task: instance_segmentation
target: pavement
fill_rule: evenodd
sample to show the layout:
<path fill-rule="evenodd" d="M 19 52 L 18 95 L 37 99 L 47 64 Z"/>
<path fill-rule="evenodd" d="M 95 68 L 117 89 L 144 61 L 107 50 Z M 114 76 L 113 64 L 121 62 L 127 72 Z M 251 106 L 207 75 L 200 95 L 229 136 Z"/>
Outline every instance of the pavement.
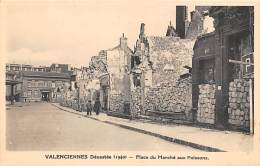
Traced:
<path fill-rule="evenodd" d="M 225 151 L 232 152 L 251 152 L 253 149 L 253 136 L 238 132 L 228 131 L 223 131 L 196 127 L 180 125 L 168 124 L 157 124 L 141 121 L 135 120 L 131 120 L 108 116 L 101 112 L 98 116 L 94 115 L 86 117 L 91 119 L 116 126 L 127 129 L 137 132 L 149 135 L 182 145 L 205 151 L 212 152 L 221 152 Z M 55 106 L 61 110 L 80 115 L 82 116 L 84 114 L 74 110 L 70 108 L 61 106 L 57 103 L 51 103 Z"/>
<path fill-rule="evenodd" d="M 101 122 L 102 118 L 106 118 L 103 113 L 102 115 L 97 117 L 94 115 L 90 118 L 85 118 L 84 116 L 77 114 L 71 109 L 66 109 L 61 107 L 57 108 L 58 104 L 54 104 L 43 102 L 36 103 L 16 103 L 13 105 L 8 105 L 8 109 L 6 111 L 6 149 L 9 151 L 53 151 L 51 150 L 60 151 L 140 151 L 150 151 L 157 152 L 161 151 L 180 152 L 178 151 L 198 152 L 199 150 L 186 146 L 184 146 L 160 139 L 160 138 L 130 130 L 114 125 Z M 100 120 L 96 120 L 98 117 Z"/>

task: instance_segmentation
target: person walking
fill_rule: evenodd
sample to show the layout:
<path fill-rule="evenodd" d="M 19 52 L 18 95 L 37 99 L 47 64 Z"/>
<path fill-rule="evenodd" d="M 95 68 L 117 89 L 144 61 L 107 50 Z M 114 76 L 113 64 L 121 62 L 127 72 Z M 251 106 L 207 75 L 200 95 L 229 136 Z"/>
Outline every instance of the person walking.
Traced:
<path fill-rule="evenodd" d="M 101 105 L 99 99 L 97 98 L 94 105 L 94 110 L 97 116 L 98 115 L 99 115 Z"/>
<path fill-rule="evenodd" d="M 80 101 L 79 108 L 79 112 L 83 113 L 84 111 L 84 102 Z"/>
<path fill-rule="evenodd" d="M 91 102 L 89 99 L 87 103 L 86 102 L 86 107 L 87 115 L 92 115 L 92 108 L 93 110 Z"/>

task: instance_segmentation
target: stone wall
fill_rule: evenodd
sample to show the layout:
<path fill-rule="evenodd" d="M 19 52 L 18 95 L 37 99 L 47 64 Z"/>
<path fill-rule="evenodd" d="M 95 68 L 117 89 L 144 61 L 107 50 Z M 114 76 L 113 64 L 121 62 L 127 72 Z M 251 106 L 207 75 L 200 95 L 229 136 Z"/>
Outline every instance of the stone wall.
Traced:
<path fill-rule="evenodd" d="M 215 84 L 203 84 L 199 85 L 199 97 L 198 104 L 197 117 L 197 121 L 201 123 L 215 124 L 215 105 L 216 101 L 215 96 L 215 88 L 216 90 Z"/>
<path fill-rule="evenodd" d="M 249 81 L 241 79 L 236 79 L 232 82 L 230 82 L 229 87 L 229 106 L 228 110 L 229 118 L 228 120 L 229 124 L 244 128 L 249 128 L 249 122 L 250 114 L 249 116 L 250 106 L 249 86 Z"/>
<path fill-rule="evenodd" d="M 145 101 L 145 105 L 144 109 L 147 110 L 157 111 L 162 112 L 172 112 L 174 113 L 185 112 L 186 118 L 191 119 L 192 98 L 192 94 L 191 92 L 192 88 L 191 85 L 190 78 L 187 78 L 180 81 L 174 82 L 176 83 L 168 82 L 164 82 L 160 84 L 159 84 L 155 87 L 149 89 L 146 94 Z"/>
<path fill-rule="evenodd" d="M 198 11 L 196 10 L 192 12 L 192 16 L 191 21 L 189 24 L 189 26 L 186 33 L 186 38 L 195 38 L 200 35 L 203 31 L 203 22 L 204 18 L 202 14 Z"/>
<path fill-rule="evenodd" d="M 109 107 L 110 111 L 112 111 L 123 112 L 124 108 L 124 99 L 122 94 L 110 94 L 109 101 Z"/>
<path fill-rule="evenodd" d="M 181 39 L 177 37 L 168 37 L 149 36 L 147 39 L 149 43 L 149 61 L 151 61 L 153 71 L 152 82 L 153 86 L 154 86 L 161 83 L 166 81 L 169 82 L 173 82 L 177 81 L 180 75 L 187 73 L 187 69 L 183 67 L 186 66 L 192 66 L 192 62 L 193 48 L 195 40 L 191 39 Z"/>
<path fill-rule="evenodd" d="M 131 91 L 131 106 L 130 104 L 131 111 L 131 115 L 132 117 L 136 117 L 141 114 L 143 110 L 142 101 L 142 91 L 141 87 L 137 87 Z"/>

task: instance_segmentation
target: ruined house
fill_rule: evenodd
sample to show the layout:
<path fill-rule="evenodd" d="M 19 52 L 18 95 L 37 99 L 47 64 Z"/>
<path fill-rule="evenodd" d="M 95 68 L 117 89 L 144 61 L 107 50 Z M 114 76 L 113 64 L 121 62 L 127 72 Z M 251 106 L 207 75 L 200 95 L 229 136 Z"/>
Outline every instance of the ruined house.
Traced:
<path fill-rule="evenodd" d="M 208 30 L 207 29 L 204 23 L 205 23 L 206 18 L 207 20 L 209 6 L 195 6 L 195 10 L 190 12 L 190 20 L 189 22 L 188 13 L 188 7 L 186 6 L 176 6 L 176 31 L 178 35 L 181 39 L 196 39 L 196 37 L 206 32 Z"/>
<path fill-rule="evenodd" d="M 102 105 L 103 110 L 108 111 L 107 114 L 129 114 L 130 110 L 130 73 L 131 58 L 133 53 L 131 49 L 127 46 L 127 39 L 123 33 L 120 38 L 119 45 L 113 48 L 105 50 L 100 51 L 98 55 L 91 58 L 90 66 L 89 67 L 92 72 L 94 76 L 92 79 L 98 79 L 99 83 L 99 88 L 94 96 L 98 97 L 101 102 L 101 107 Z"/>
<path fill-rule="evenodd" d="M 206 32 L 204 24 L 205 19 L 208 14 L 209 6 L 196 6 L 194 11 L 191 12 L 191 18 L 189 22 L 188 17 L 188 10 L 187 6 L 176 6 L 176 30 L 171 23 L 167 28 L 166 37 L 156 36 L 146 36 L 145 31 L 145 24 L 141 23 L 140 33 L 134 50 L 134 54 L 132 58 L 131 83 L 131 108 L 133 116 L 138 116 L 145 115 L 157 117 L 163 117 L 175 119 L 181 119 L 192 120 L 193 116 L 192 107 L 192 88 L 191 79 L 193 47 L 197 36 L 198 36 Z"/>
<path fill-rule="evenodd" d="M 192 67 L 193 93 L 193 107 L 196 111 L 196 120 L 198 123 L 209 124 L 222 129 L 238 129 L 248 131 L 253 129 L 253 85 L 254 79 L 253 75 L 254 71 L 254 55 L 253 20 L 253 7 L 248 7 L 244 6 L 238 7 L 229 7 L 225 6 L 219 7 L 210 7 L 209 16 L 214 17 L 214 23 L 215 31 L 198 37 L 194 47 L 193 63 Z"/>
<path fill-rule="evenodd" d="M 109 78 L 109 107 L 110 111 L 118 112 L 122 112 L 126 114 L 129 114 L 130 110 L 130 71 L 131 59 L 133 52 L 128 46 L 127 43 L 127 39 L 123 34 L 120 38 L 120 40 L 119 45 L 111 49 L 107 49 L 107 70 Z"/>
<path fill-rule="evenodd" d="M 189 76 L 183 80 L 179 77 L 188 73 L 189 73 L 187 66 L 191 67 L 194 41 L 193 39 L 180 39 L 179 37 L 169 36 L 164 37 L 156 36 L 146 36 L 145 31 L 145 25 L 143 22 L 141 25 L 139 37 L 136 43 L 134 54 L 132 57 L 131 84 L 131 109 L 133 116 L 151 115 L 158 116 L 166 116 L 169 118 L 173 118 L 180 117 L 176 114 L 182 114 L 183 118 L 186 118 L 186 113 L 188 117 L 191 109 L 191 85 Z"/>

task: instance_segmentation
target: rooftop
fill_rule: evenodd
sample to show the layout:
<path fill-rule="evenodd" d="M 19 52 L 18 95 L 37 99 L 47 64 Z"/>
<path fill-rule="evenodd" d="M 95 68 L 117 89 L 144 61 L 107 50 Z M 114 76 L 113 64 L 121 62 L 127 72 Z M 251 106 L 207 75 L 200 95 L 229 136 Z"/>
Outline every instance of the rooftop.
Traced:
<path fill-rule="evenodd" d="M 44 72 L 28 71 L 21 71 L 22 76 L 27 77 L 37 77 L 52 78 L 61 78 L 70 79 L 70 75 L 68 73 L 64 73 L 50 72 Z"/>

